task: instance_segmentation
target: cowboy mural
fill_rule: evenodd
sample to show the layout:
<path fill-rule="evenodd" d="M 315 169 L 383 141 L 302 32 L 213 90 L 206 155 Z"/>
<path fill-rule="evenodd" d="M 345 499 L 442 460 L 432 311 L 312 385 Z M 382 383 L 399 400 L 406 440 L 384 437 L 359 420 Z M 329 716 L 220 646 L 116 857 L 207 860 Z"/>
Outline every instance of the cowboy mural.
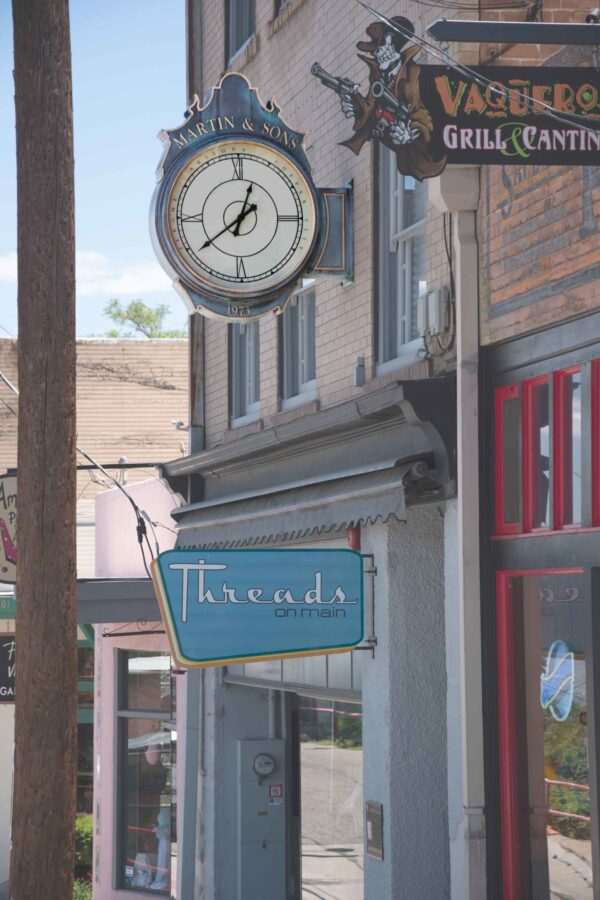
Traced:
<path fill-rule="evenodd" d="M 359 94 L 360 86 L 348 79 L 331 76 L 316 62 L 310 71 L 339 95 L 343 113 L 348 118 L 354 118 L 355 135 L 341 144 L 358 154 L 367 140 L 378 140 L 396 153 L 398 170 L 404 175 L 410 175 L 420 180 L 438 175 L 445 167 L 446 157 L 435 160 L 429 150 L 433 127 L 432 118 L 420 99 L 419 83 L 420 67 L 413 61 L 420 47 L 410 44 L 408 36 L 392 28 L 392 22 L 404 32 L 414 33 L 414 25 L 406 17 L 394 16 L 388 24 L 379 21 L 371 23 L 366 29 L 370 41 L 358 41 L 359 58 L 365 61 L 369 68 L 369 90 L 366 96 Z"/>

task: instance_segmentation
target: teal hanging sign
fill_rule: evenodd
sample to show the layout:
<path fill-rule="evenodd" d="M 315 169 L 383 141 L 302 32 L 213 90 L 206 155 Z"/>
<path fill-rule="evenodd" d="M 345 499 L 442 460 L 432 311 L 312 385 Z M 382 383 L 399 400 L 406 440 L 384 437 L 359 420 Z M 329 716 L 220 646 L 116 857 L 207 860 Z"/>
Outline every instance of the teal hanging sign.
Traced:
<path fill-rule="evenodd" d="M 361 554 L 351 550 L 231 550 L 177 549 L 161 553 L 152 564 L 152 575 L 174 662 L 183 668 L 218 665 L 347 651 L 363 640 L 363 562 Z"/>

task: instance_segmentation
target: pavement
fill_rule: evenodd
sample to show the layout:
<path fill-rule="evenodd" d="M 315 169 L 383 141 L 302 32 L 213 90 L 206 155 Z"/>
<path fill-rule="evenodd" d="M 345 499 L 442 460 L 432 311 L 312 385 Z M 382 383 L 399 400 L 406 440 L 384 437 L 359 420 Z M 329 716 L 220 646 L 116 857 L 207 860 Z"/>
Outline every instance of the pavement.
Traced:
<path fill-rule="evenodd" d="M 363 834 L 362 753 L 360 749 L 348 749 L 319 743 L 303 742 L 301 748 L 302 810 L 302 900 L 363 900 Z"/>
<path fill-rule="evenodd" d="M 592 876 L 591 842 L 567 837 L 555 833 L 548 836 L 548 850 L 551 900 L 593 900 L 594 894 Z"/>

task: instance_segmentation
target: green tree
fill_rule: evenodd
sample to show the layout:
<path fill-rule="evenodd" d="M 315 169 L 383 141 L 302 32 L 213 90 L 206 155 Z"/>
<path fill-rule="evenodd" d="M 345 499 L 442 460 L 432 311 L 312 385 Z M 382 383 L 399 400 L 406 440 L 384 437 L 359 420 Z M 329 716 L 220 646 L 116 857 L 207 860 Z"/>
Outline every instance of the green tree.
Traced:
<path fill-rule="evenodd" d="M 117 325 L 122 326 L 132 326 L 135 333 L 140 333 L 148 339 L 165 338 L 187 338 L 187 330 L 181 329 L 167 330 L 163 328 L 164 320 L 169 311 L 169 307 L 163 303 L 152 308 L 148 306 L 140 299 L 133 300 L 127 306 L 123 306 L 119 299 L 111 299 L 105 307 L 103 313 Z M 124 332 L 114 328 L 107 333 L 107 337 L 130 337 L 132 332 Z"/>

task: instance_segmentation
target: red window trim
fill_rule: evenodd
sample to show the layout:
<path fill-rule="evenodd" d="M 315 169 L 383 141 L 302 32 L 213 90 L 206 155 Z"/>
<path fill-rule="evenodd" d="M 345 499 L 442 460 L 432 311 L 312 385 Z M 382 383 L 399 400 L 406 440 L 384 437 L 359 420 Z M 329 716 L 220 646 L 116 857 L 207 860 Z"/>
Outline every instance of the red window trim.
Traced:
<path fill-rule="evenodd" d="M 573 523 L 565 520 L 572 517 L 572 494 L 571 489 L 567 482 L 566 473 L 572 471 L 572 418 L 567 416 L 565 384 L 566 380 L 570 375 L 581 372 L 581 366 L 577 365 L 553 372 L 553 433 L 552 437 L 553 457 L 552 469 L 553 473 L 553 521 L 555 530 L 581 528 L 581 522 Z"/>
<path fill-rule="evenodd" d="M 495 392 L 495 504 L 496 534 L 505 535 L 519 533 L 521 526 L 520 522 L 505 522 L 504 494 L 505 478 L 504 455 L 504 405 L 507 400 L 514 399 L 519 396 L 519 384 L 516 383 L 498 387 Z"/>
<path fill-rule="evenodd" d="M 592 435 L 591 442 L 592 480 L 592 522 L 594 526 L 600 526 L 600 358 L 592 361 L 591 422 Z"/>
<path fill-rule="evenodd" d="M 505 570 L 496 573 L 496 609 L 498 702 L 501 858 L 503 877 L 503 900 L 524 900 L 527 895 L 525 864 L 519 809 L 519 769 L 520 749 L 518 745 L 517 712 L 519 699 L 516 695 L 515 673 L 516 669 L 514 632 L 515 624 L 515 612 L 513 600 L 512 579 L 520 576 L 582 574 L 583 569 L 577 568 L 522 570 Z"/>
<path fill-rule="evenodd" d="M 550 384 L 550 375 L 548 373 L 537 377 L 523 381 L 521 385 L 522 389 L 522 512 L 523 519 L 522 526 L 523 532 L 530 532 L 534 531 L 547 532 L 550 526 L 533 526 L 534 515 L 537 505 L 538 480 L 536 479 L 534 452 L 537 459 L 539 453 L 535 453 L 537 442 L 535 430 L 533 399 L 535 388 L 543 384 Z M 553 462 L 551 458 L 550 463 L 550 477 L 552 477 Z"/>

